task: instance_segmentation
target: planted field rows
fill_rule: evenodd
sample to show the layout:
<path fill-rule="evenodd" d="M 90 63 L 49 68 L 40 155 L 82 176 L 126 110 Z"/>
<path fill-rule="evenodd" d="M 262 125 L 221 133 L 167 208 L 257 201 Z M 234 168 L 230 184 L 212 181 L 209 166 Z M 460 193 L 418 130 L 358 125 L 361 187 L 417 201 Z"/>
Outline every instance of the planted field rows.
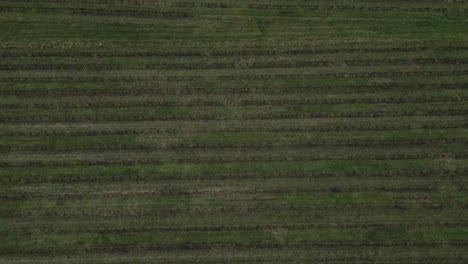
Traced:
<path fill-rule="evenodd" d="M 351 0 L 316 1 L 244 0 L 239 1 L 111 0 L 0 0 L 0 179 L 0 263 L 386 263 L 466 263 L 468 238 L 468 67 L 467 2 L 462 0 Z"/>

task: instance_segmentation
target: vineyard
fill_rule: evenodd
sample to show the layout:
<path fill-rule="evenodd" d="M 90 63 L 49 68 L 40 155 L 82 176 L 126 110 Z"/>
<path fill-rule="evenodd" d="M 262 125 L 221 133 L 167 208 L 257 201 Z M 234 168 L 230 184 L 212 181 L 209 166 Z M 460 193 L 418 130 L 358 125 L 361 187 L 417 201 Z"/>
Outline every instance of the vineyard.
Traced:
<path fill-rule="evenodd" d="M 43 0 L 0 0 L 0 263 L 234 263 L 461 264 L 468 260 L 468 0 Z"/>

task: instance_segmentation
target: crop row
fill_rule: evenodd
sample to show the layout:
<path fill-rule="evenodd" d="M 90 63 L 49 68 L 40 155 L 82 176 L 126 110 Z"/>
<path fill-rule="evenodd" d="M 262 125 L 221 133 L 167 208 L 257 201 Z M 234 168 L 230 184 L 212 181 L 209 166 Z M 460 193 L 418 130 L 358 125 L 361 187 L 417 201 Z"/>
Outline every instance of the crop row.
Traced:
<path fill-rule="evenodd" d="M 319 255 L 310 256 L 311 252 L 308 248 L 306 255 L 294 253 L 295 254 L 272 254 L 274 253 L 262 254 L 252 253 L 251 251 L 245 252 L 245 255 L 232 256 L 228 254 L 215 256 L 206 254 L 202 256 L 201 255 L 193 256 L 194 251 L 189 251 L 190 257 L 184 257 L 180 255 L 182 252 L 175 253 L 170 257 L 155 256 L 154 252 L 138 252 L 128 251 L 123 254 L 131 254 L 131 258 L 127 256 L 123 257 L 121 253 L 100 252 L 97 256 L 107 255 L 104 263 L 113 263 L 120 261 L 124 258 L 129 262 L 136 263 L 171 263 L 176 262 L 182 264 L 195 264 L 204 263 L 209 264 L 228 263 L 306 263 L 329 264 L 339 264 L 343 263 L 354 264 L 375 264 L 377 260 L 381 264 L 425 264 L 429 263 L 434 264 L 466 264 L 462 259 L 462 253 L 453 253 L 449 256 L 445 255 L 433 256 L 429 257 L 420 255 L 416 258 L 414 253 L 410 256 L 401 257 L 404 253 L 400 252 L 397 260 L 386 260 L 385 258 L 377 257 L 362 256 L 355 253 L 351 256 L 342 256 L 336 257 L 337 253 L 335 247 L 333 256 L 324 256 L 324 251 L 322 248 Z M 82 262 L 85 258 L 90 260 L 90 253 L 83 254 L 67 254 L 58 256 L 54 254 L 54 260 L 71 263 L 77 263 Z M 41 256 L 29 254 L 20 257 L 20 262 L 10 262 L 13 263 L 21 263 L 33 259 L 39 263 L 51 263 L 47 260 L 41 260 L 41 258 L 49 258 L 49 254 Z M 6 258 L 11 261 L 19 260 L 16 258 Z M 272 250 L 270 249 L 253 249 L 254 251 L 263 250 Z M 345 248 L 340 248 L 340 250 L 348 250 Z M 430 252 L 435 254 L 435 251 Z"/>
<path fill-rule="evenodd" d="M 352 11 L 385 12 L 430 12 L 453 13 L 464 13 L 468 12 L 468 9 L 462 8 L 444 8 L 440 7 L 436 8 L 430 7 L 396 7 L 374 6 L 361 6 L 339 5 L 282 5 L 260 4 L 249 4 L 248 9 L 265 10 L 314 10 L 337 11 Z M 7 12 L 39 12 L 43 13 L 58 12 L 64 12 L 69 14 L 78 15 L 111 16 L 145 17 L 182 18 L 189 18 L 193 17 L 193 14 L 185 12 L 163 11 L 133 10 L 118 10 L 114 9 L 110 10 L 93 8 L 56 8 L 34 7 L 0 7 L 0 11 Z M 220 5 L 205 5 L 204 7 L 220 8 Z"/>
<path fill-rule="evenodd" d="M 200 107 L 223 106 L 262 106 L 309 105 L 324 104 L 328 105 L 343 104 L 392 104 L 415 103 L 450 102 L 458 102 L 467 100 L 468 96 L 461 97 L 459 96 L 435 96 L 413 97 L 403 96 L 401 97 L 378 97 L 356 98 L 337 97 L 331 98 L 287 99 L 237 99 L 217 101 L 204 99 L 167 101 L 158 100 L 144 101 L 122 102 L 65 102 L 53 103 L 49 102 L 43 103 L 18 103 L 0 104 L 0 109 L 24 109 L 28 108 L 41 109 L 59 109 L 118 108 L 141 107 L 158 107 L 181 106 Z"/>
<path fill-rule="evenodd" d="M 248 69 L 253 68 L 257 69 L 272 68 L 289 68 L 314 67 L 351 66 L 367 66 L 390 65 L 425 65 L 442 64 L 459 65 L 468 63 L 468 59 L 461 58 L 457 59 L 451 59 L 447 58 L 437 59 L 420 58 L 418 59 L 393 59 L 371 60 L 320 61 L 305 61 L 291 62 L 287 61 L 273 62 L 263 62 L 245 63 L 241 65 L 236 63 L 175 63 L 169 64 L 165 63 L 153 64 L 68 64 L 0 64 L 0 71 L 38 70 L 46 71 L 51 70 L 68 70 L 72 71 L 85 70 L 113 70 L 136 69 L 153 69 L 176 70 L 214 69 Z"/>
<path fill-rule="evenodd" d="M 380 72 L 338 73 L 308 73 L 286 74 L 269 74 L 247 75 L 231 75 L 209 76 L 114 76 L 105 77 L 101 76 L 83 76 L 29 77 L 0 77 L 0 82 L 9 82 L 18 83 L 23 82 L 28 83 L 35 82 L 40 83 L 63 82 L 126 82 L 149 81 L 164 81 L 169 82 L 192 81 L 198 81 L 215 80 L 222 81 L 245 80 L 266 80 L 289 79 L 304 79 L 327 78 L 360 78 L 383 77 L 414 77 L 419 76 L 423 77 L 446 76 L 462 76 L 468 74 L 468 70 L 454 70 L 450 71 L 421 71 L 399 72 Z"/>
<path fill-rule="evenodd" d="M 73 15 L 80 15 L 103 16 L 113 16 L 136 17 L 144 17 L 175 18 L 192 18 L 193 14 L 184 12 L 162 11 L 148 11 L 127 10 L 105 9 L 76 8 L 55 8 L 33 7 L 10 7 L 0 6 L 0 12 L 34 12 L 43 13 L 58 12 L 65 13 Z"/>
<path fill-rule="evenodd" d="M 236 156 L 222 156 L 218 155 L 214 156 L 175 156 L 160 158 L 155 157 L 143 158 L 135 158 L 131 159 L 125 158 L 115 158 L 100 160 L 28 160 L 24 157 L 20 159 L 0 161 L 0 167 L 64 167 L 81 166 L 85 165 L 90 166 L 115 165 L 156 165 L 166 163 L 206 163 L 231 163 L 254 162 L 279 162 L 333 160 L 404 160 L 435 159 L 447 158 L 456 159 L 463 159 L 468 157 L 468 153 L 462 153 L 451 152 L 450 154 L 442 153 L 390 153 L 383 151 L 380 153 L 369 153 L 336 155 L 311 153 L 306 156 L 302 154 L 294 155 L 288 155 L 260 156 L 256 155 Z"/>
<path fill-rule="evenodd" d="M 119 198 L 119 199 L 136 197 L 141 198 L 147 198 L 178 195 L 189 195 L 206 194 L 206 191 L 193 191 L 177 190 L 173 190 L 137 191 L 91 192 L 84 193 L 82 192 L 51 193 L 45 192 L 18 192 L 7 194 L 0 194 L 0 199 L 12 201 L 25 200 L 59 200 L 63 201 L 68 200 L 95 199 L 108 199 Z M 264 188 L 253 188 L 246 190 L 223 190 L 215 193 L 217 195 L 233 194 L 238 195 L 263 194 L 288 194 L 292 192 L 309 193 L 320 193 L 363 192 L 390 192 L 397 193 L 436 192 L 441 188 L 437 186 L 417 186 L 415 187 L 375 187 L 345 188 L 337 188 L 333 187 L 327 188 L 308 188 L 304 187 L 300 188 L 278 188 L 274 189 Z M 3 218 L 28 218 L 29 211 L 22 211 L 15 214 L 7 211 L 6 215 L 0 213 Z M 199 214 L 205 212 L 202 210 L 193 210 L 188 214 Z M 214 209 L 208 208 L 206 212 L 214 212 Z M 30 216 L 42 215 L 39 213 L 32 213 Z M 43 215 L 52 219 L 55 216 Z M 460 188 L 460 191 L 465 191 L 468 189 Z M 134 213 L 132 216 L 136 217 L 140 215 Z M 157 215 L 164 214 L 160 210 Z M 165 212 L 167 214 L 176 214 L 172 212 Z M 444 204 L 451 206 L 457 204 Z M 73 215 L 72 218 L 78 217 L 77 215 Z M 421 205 L 427 205 L 424 203 L 418 203 Z M 106 212 L 102 212 L 103 217 Z M 401 205 L 405 205 L 402 201 Z M 63 214 L 61 217 L 65 217 Z M 145 215 L 139 216 L 144 217 Z"/>
<path fill-rule="evenodd" d="M 216 5 L 227 6 L 227 4 L 217 3 L 200 3 L 179 1 L 177 2 L 169 2 L 154 0 L 15 0 L 15 2 L 22 2 L 45 3 L 62 3 L 85 4 L 105 4 L 122 5 L 126 4 L 131 5 L 152 5 L 170 7 L 179 7 L 183 8 L 190 7 L 194 7 L 198 4 L 208 7 L 212 7 Z M 436 1 L 438 0 L 431 0 Z"/>
<path fill-rule="evenodd" d="M 286 55 L 304 55 L 323 54 L 346 53 L 381 53 L 404 52 L 413 52 L 433 50 L 436 51 L 461 51 L 468 50 L 468 47 L 462 46 L 427 47 L 420 46 L 418 47 L 387 47 L 381 48 L 377 47 L 369 48 L 334 48 L 312 49 L 275 50 L 252 50 L 230 51 L 226 50 L 220 51 L 193 51 L 143 52 L 36 52 L 24 53 L 6 52 L 0 53 L 0 58 L 41 58 L 64 57 L 89 57 L 94 58 L 117 57 L 200 57 L 213 56 L 217 57 L 232 56 L 263 56 Z"/>
<path fill-rule="evenodd" d="M 232 94 L 290 94 L 299 92 L 318 91 L 364 91 L 368 92 L 393 90 L 395 89 L 416 91 L 414 90 L 439 89 L 468 89 L 468 83 L 461 82 L 459 83 L 437 84 L 419 84 L 409 85 L 405 84 L 367 85 L 337 86 L 305 87 L 306 88 L 292 87 L 280 87 L 276 88 L 264 87 L 253 88 L 241 87 L 229 87 L 221 89 L 217 88 L 201 87 L 179 88 L 166 88 L 162 87 L 146 88 L 137 87 L 133 88 L 71 88 L 49 89 L 24 89 L 4 88 L 0 89 L 0 95 L 5 96 L 38 97 L 50 97 L 93 96 L 114 96 L 167 95 L 191 95 Z"/>
<path fill-rule="evenodd" d="M 201 7 L 206 8 L 231 8 L 233 7 L 231 3 L 207 2 L 196 3 L 194 2 L 184 2 L 180 1 L 176 2 L 167 2 L 151 0 L 20 0 L 14 2 L 28 2 L 51 3 L 67 3 L 90 4 L 103 4 L 110 5 L 108 4 L 119 5 L 131 5 L 135 6 L 142 5 L 154 5 L 160 7 L 187 8 Z"/>
<path fill-rule="evenodd" d="M 130 233 L 155 232 L 169 232 L 173 231 L 177 232 L 182 231 L 212 231 L 259 230 L 272 230 L 282 228 L 290 230 L 322 229 L 333 228 L 361 229 L 374 228 L 395 227 L 402 228 L 432 226 L 468 226 L 468 223 L 464 222 L 438 222 L 433 224 L 405 222 L 371 222 L 363 223 L 341 222 L 335 223 L 318 223 L 296 224 L 256 224 L 234 225 L 209 225 L 187 226 L 148 226 L 144 227 L 102 228 L 91 228 L 85 227 L 78 229 L 46 228 L 20 228 L 16 229 L 0 230 L 0 235 L 30 235 L 39 232 L 42 234 L 67 234 L 72 233 L 121 234 Z"/>
<path fill-rule="evenodd" d="M 119 253 L 142 252 L 158 252 L 167 251 L 171 252 L 186 251 L 206 251 L 227 249 L 232 250 L 277 249 L 304 249 L 321 248 L 319 249 L 355 248 L 361 250 L 372 248 L 387 248 L 391 247 L 406 248 L 411 247 L 424 248 L 457 247 L 464 247 L 468 245 L 468 241 L 455 241 L 451 240 L 447 241 L 354 241 L 343 240 L 345 241 L 321 241 L 299 242 L 233 242 L 229 243 L 215 242 L 208 243 L 204 242 L 186 242 L 174 244 L 161 244 L 132 246 L 128 245 L 110 246 L 88 247 L 51 248 L 33 249 L 16 248 L 2 249 L 0 251 L 1 255 L 16 255 L 20 254 L 41 256 L 62 255 L 73 254 L 88 255 L 94 253 Z"/>
<path fill-rule="evenodd" d="M 446 123 L 439 122 L 435 123 L 419 125 L 405 124 L 378 124 L 374 123 L 362 124 L 319 124 L 312 126 L 296 126 L 288 125 L 253 127 L 248 127 L 228 126 L 220 128 L 216 127 L 200 127 L 192 128 L 188 127 L 168 128 L 137 128 L 121 127 L 110 130 L 104 129 L 93 129 L 91 130 L 79 128 L 62 130 L 55 130 L 50 128 L 46 130 L 22 128 L 11 130 L 2 129 L 4 130 L 0 133 L 5 136 L 56 136 L 60 135 L 77 136 L 117 135 L 134 135 L 157 134 L 199 133 L 218 132 L 295 132 L 318 131 L 348 131 L 352 130 L 359 131 L 373 131 L 396 130 L 426 129 L 443 129 L 468 128 L 468 123 Z"/>
<path fill-rule="evenodd" d="M 328 264 L 339 264 L 343 263 L 354 264 L 375 264 L 377 260 L 379 264 L 425 264 L 429 263 L 434 264 L 466 264 L 462 259 L 463 253 L 456 253 L 454 252 L 450 255 L 426 256 L 411 254 L 410 256 L 402 252 L 399 253 L 397 259 L 388 260 L 384 258 L 359 254 L 355 253 L 352 255 L 343 256 L 341 252 L 337 258 L 337 248 L 332 250 L 315 249 L 320 251 L 319 255 L 312 253 L 309 248 L 305 254 L 303 248 L 301 254 L 293 253 L 294 254 L 277 253 L 279 252 L 263 254 L 256 252 L 262 250 L 272 250 L 270 249 L 257 249 L 249 250 L 242 255 L 230 255 L 231 251 L 215 256 L 208 254 L 198 255 L 194 255 L 195 251 L 183 252 L 178 252 L 169 257 L 164 257 L 159 254 L 155 256 L 160 251 L 152 252 L 126 251 L 124 256 L 120 253 L 99 252 L 97 257 L 91 253 L 77 254 L 54 255 L 54 260 L 62 261 L 57 263 L 79 263 L 86 259 L 91 259 L 95 260 L 98 258 L 105 262 L 99 263 L 113 263 L 126 259 L 128 263 L 172 263 L 176 262 L 182 264 L 196 264 L 203 263 L 207 264 L 230 263 L 305 263 Z M 8 256 L 6 258 L 12 263 L 22 263 L 33 260 L 36 263 L 50 263 L 48 259 L 50 253 L 42 256 L 30 254 L 23 256 L 19 254 L 20 258 Z M 180 254 L 190 254 L 189 258 Z M 345 248 L 340 248 L 339 250 L 350 250 Z M 437 251 L 430 251 L 434 254 Z M 335 254 L 330 254 L 331 250 Z"/>
<path fill-rule="evenodd" d="M 11 152 L 30 152 L 53 153 L 83 151 L 101 152 L 112 151 L 125 151 L 134 150 L 143 151 L 166 150 L 185 150 L 208 149 L 215 149 L 219 150 L 224 149 L 271 149 L 284 147 L 307 148 L 319 146 L 337 146 L 348 147 L 355 146 L 359 147 L 366 146 L 396 146 L 398 145 L 409 146 L 447 144 L 459 143 L 464 144 L 468 143 L 468 139 L 456 139 L 441 138 L 439 139 L 395 139 L 373 140 L 361 140 L 357 139 L 343 140 L 307 140 L 299 142 L 285 142 L 281 143 L 269 142 L 261 142 L 221 143 L 176 143 L 154 144 L 114 144 L 78 145 L 32 145 L 10 146 L 0 146 L 0 153 Z"/>
<path fill-rule="evenodd" d="M 433 116 L 439 117 L 440 116 L 448 117 L 455 116 L 464 116 L 468 114 L 468 110 L 450 109 L 433 109 L 422 111 L 411 110 L 403 111 L 383 111 L 361 112 L 349 112 L 327 113 L 313 112 L 315 113 L 259 113 L 255 112 L 232 116 L 228 115 L 212 113 L 205 113 L 182 115 L 166 115 L 162 116 L 158 115 L 119 115 L 67 116 L 29 117 L 15 116 L 11 115 L 0 117 L 0 124 L 27 124 L 46 123 L 50 124 L 55 123 L 98 123 L 119 122 L 123 123 L 151 121 L 228 121 L 251 120 L 286 120 L 312 118 L 365 118 L 400 117 L 405 117 L 422 116 L 426 117 Z"/>
<path fill-rule="evenodd" d="M 229 8 L 233 7 L 232 3 L 208 2 L 201 2 L 183 1 L 171 2 L 155 0 L 15 0 L 15 2 L 28 2 L 51 3 L 69 3 L 92 4 L 109 4 L 122 5 L 126 4 L 131 5 L 153 5 L 171 7 L 196 7 L 198 6 L 212 8 Z M 465 0 L 379 0 L 371 2 L 405 2 L 428 3 L 464 3 Z M 279 8 L 288 8 L 284 7 L 278 7 L 279 6 L 286 6 L 284 5 L 271 5 Z"/>
<path fill-rule="evenodd" d="M 440 205 L 438 204 L 399 204 L 381 204 L 377 205 L 367 204 L 341 204 L 337 205 L 333 204 L 305 206 L 287 205 L 239 205 L 207 206 L 173 207 L 153 208 L 128 208 L 124 207 L 118 208 L 78 208 L 72 207 L 35 210 L 26 210 L 2 213 L 2 217 L 12 219 L 18 218 L 39 219 L 67 219 L 74 220 L 79 218 L 83 219 L 96 217 L 97 218 L 107 218 L 111 217 L 120 218 L 140 218 L 157 219 L 165 216 L 190 215 L 209 215 L 215 213 L 223 214 L 221 213 L 229 214 L 250 213 L 252 217 L 254 215 L 276 210 L 287 211 L 291 213 L 299 213 L 304 216 L 310 215 L 331 214 L 340 212 L 344 215 L 352 215 L 367 211 L 370 216 L 375 212 L 382 212 L 391 213 L 422 209 L 435 211 L 447 209 L 454 209 L 454 204 L 448 204 Z M 61 198 L 60 195 L 50 194 L 50 197 L 56 199 L 65 199 L 70 196 L 64 193 Z M 30 198 L 38 199 L 39 194 Z M 467 206 L 461 206 L 456 209 L 465 208 Z M 48 194 L 43 193 L 44 197 L 48 197 Z"/>
<path fill-rule="evenodd" d="M 0 199 L 13 201 L 18 200 L 62 200 L 98 199 L 127 198 L 135 197 L 142 198 L 149 198 L 159 196 L 173 196 L 207 194 L 207 190 L 186 190 L 190 186 L 185 186 L 185 190 L 173 188 L 160 188 L 159 190 L 143 191 L 126 191 L 98 192 L 59 192 L 22 192 L 20 191 L 8 194 L 0 193 Z M 262 194 L 288 194 L 292 192 L 307 193 L 322 193 L 363 192 L 382 192 L 405 193 L 428 192 L 436 192 L 440 190 L 440 186 L 431 186 L 427 186 L 397 187 L 335 187 L 313 188 L 309 187 L 285 188 L 252 188 L 240 190 L 227 190 L 225 189 L 213 192 L 217 195 L 224 195 L 229 194 L 242 195 L 253 194 L 257 195 Z M 9 212 L 1 217 L 15 217 L 26 218 L 25 211 L 20 211 L 17 216 Z M 193 208 L 185 209 L 195 214 L 203 212 Z M 458 191 L 468 191 L 463 187 L 459 187 Z M 207 212 L 215 211 L 208 207 Z M 419 202 L 419 206 L 427 204 Z M 428 203 L 429 206 L 439 206 Z M 450 204 L 446 206 L 453 206 L 457 204 Z M 404 205 L 403 202 L 398 205 Z M 71 210 L 66 213 L 72 213 Z M 162 212 L 157 213 L 162 214 Z"/>
<path fill-rule="evenodd" d="M 406 7 L 373 6 L 362 6 L 340 5 L 299 5 L 301 6 L 293 5 L 283 5 L 261 4 L 250 4 L 249 7 L 251 9 L 274 10 L 291 10 L 295 9 L 310 10 L 320 10 L 335 11 L 339 10 L 350 11 L 365 11 L 388 12 L 440 12 L 444 13 L 449 12 L 460 13 L 464 13 L 468 12 L 468 9 L 462 8 L 444 8 L 422 7 Z"/>
<path fill-rule="evenodd" d="M 150 5 L 170 7 L 186 8 L 195 7 L 218 8 L 230 8 L 234 7 L 239 8 L 239 6 L 235 6 L 231 3 L 209 2 L 199 2 L 183 1 L 171 2 L 155 0 L 15 0 L 15 2 L 23 2 L 46 3 L 52 3 L 95 4 L 103 4 L 126 5 Z M 403 2 L 430 3 L 462 3 L 466 0 L 379 0 L 374 2 Z M 278 9 L 305 9 L 309 8 L 310 9 L 316 7 L 309 5 L 299 5 L 295 6 L 289 5 L 279 5 L 273 4 L 275 5 L 267 5 L 272 6 Z"/>
<path fill-rule="evenodd" d="M 225 180 L 230 179 L 234 180 L 257 179 L 268 179 L 285 178 L 290 179 L 313 178 L 393 178 L 404 176 L 415 178 L 429 178 L 440 177 L 444 178 L 455 177 L 463 177 L 468 176 L 468 168 L 454 168 L 450 169 L 444 168 L 430 168 L 421 170 L 411 169 L 366 172 L 368 171 L 331 172 L 326 171 L 304 172 L 293 171 L 285 172 L 259 173 L 250 172 L 238 173 L 221 172 L 223 173 L 165 173 L 145 174 L 141 173 L 135 174 L 124 174 L 102 175 L 98 173 L 94 173 L 90 175 L 78 175 L 40 176 L 16 177 L 8 175 L 0 178 L 0 182 L 5 183 L 25 184 L 34 183 L 71 183 L 116 182 L 128 181 L 141 182 L 162 181 L 183 180 L 187 181 L 210 180 Z"/>

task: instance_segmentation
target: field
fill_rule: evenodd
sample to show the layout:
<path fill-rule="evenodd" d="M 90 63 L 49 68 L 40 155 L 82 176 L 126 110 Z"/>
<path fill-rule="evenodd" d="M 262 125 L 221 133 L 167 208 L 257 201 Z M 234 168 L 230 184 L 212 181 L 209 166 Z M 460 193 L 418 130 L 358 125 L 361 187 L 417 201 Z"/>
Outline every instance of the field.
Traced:
<path fill-rule="evenodd" d="M 460 0 L 234 0 L 0 0 L 0 263 L 339 263 L 354 264 L 440 263 L 463 264 L 468 260 L 468 2 Z"/>

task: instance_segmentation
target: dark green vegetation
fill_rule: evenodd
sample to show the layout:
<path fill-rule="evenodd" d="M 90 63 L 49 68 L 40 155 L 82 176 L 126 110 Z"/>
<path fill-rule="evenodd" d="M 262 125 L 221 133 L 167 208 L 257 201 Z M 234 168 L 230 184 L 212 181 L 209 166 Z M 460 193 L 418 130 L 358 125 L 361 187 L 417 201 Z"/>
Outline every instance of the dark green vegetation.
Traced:
<path fill-rule="evenodd" d="M 421 0 L 290 0 L 184 1 L 176 0 L 0 0 L 0 263 L 387 263 L 466 263 L 468 240 L 468 114 L 468 5 L 465 1 Z"/>

